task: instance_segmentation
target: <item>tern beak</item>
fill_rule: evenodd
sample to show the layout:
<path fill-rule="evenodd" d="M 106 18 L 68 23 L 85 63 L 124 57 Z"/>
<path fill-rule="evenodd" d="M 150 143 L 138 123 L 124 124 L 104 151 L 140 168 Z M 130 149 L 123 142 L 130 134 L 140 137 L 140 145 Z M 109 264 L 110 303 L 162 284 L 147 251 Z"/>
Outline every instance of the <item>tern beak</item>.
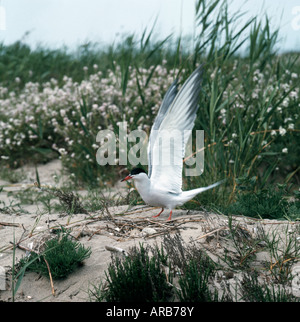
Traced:
<path fill-rule="evenodd" d="M 133 178 L 132 177 L 132 176 L 129 175 L 127 176 L 121 180 L 121 182 L 126 181 Z"/>

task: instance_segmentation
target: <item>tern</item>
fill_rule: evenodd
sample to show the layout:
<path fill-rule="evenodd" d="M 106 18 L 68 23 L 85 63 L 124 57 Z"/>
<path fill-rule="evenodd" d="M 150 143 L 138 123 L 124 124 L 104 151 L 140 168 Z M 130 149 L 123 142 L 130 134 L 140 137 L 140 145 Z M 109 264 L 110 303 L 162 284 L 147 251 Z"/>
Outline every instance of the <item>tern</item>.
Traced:
<path fill-rule="evenodd" d="M 153 217 L 159 217 L 165 208 L 171 211 L 167 220 L 171 220 L 173 210 L 176 206 L 180 206 L 192 199 L 200 193 L 217 186 L 223 181 L 220 181 L 206 187 L 202 187 L 186 191 L 182 191 L 182 178 L 183 160 L 185 153 L 185 147 L 189 137 L 182 135 L 183 139 L 172 144 L 167 144 L 161 143 L 160 137 L 163 137 L 165 132 L 175 130 L 180 133 L 184 133 L 193 129 L 198 108 L 198 104 L 201 87 L 203 70 L 202 64 L 189 77 L 178 92 L 178 87 L 177 80 L 174 81 L 166 93 L 152 127 L 150 133 L 147 151 L 148 161 L 148 174 L 141 168 L 134 168 L 121 182 L 133 179 L 135 186 L 144 202 L 151 206 L 162 208 L 158 215 Z M 171 155 L 176 162 L 172 165 L 161 162 L 153 162 L 156 160 L 162 160 L 169 159 Z"/>

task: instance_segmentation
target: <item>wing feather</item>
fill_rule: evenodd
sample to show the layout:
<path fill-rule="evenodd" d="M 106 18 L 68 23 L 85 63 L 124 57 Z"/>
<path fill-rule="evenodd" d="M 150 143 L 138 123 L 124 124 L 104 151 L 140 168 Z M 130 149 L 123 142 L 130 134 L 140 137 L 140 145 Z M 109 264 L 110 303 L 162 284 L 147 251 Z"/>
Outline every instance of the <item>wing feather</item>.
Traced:
<path fill-rule="evenodd" d="M 171 105 L 178 92 L 178 86 L 177 79 L 175 79 L 175 80 L 171 85 L 165 95 L 157 115 L 155 119 L 150 133 L 148 147 L 147 151 L 148 155 L 148 175 L 150 179 L 152 172 L 152 151 L 151 147 L 155 141 L 158 131 L 168 109 Z"/>
<path fill-rule="evenodd" d="M 190 131 L 193 129 L 197 111 L 202 79 L 203 67 L 199 66 L 186 81 L 180 90 L 177 94 L 177 82 L 171 85 L 161 106 L 151 131 L 148 148 L 148 155 L 149 175 L 152 186 L 161 189 L 180 194 L 182 186 L 182 162 L 185 152 L 185 146 L 189 138 Z"/>

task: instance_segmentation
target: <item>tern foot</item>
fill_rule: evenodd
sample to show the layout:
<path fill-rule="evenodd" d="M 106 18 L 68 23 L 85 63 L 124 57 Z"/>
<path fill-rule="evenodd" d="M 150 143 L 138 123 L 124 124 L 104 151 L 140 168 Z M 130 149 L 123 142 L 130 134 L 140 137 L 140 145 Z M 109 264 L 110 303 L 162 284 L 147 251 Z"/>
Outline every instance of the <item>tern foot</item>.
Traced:
<path fill-rule="evenodd" d="M 153 218 L 159 217 L 164 210 L 164 208 L 162 208 L 162 209 L 159 213 L 159 214 L 153 216 Z"/>
<path fill-rule="evenodd" d="M 170 221 L 172 216 L 172 211 L 171 209 L 170 214 L 167 220 L 168 221 Z"/>

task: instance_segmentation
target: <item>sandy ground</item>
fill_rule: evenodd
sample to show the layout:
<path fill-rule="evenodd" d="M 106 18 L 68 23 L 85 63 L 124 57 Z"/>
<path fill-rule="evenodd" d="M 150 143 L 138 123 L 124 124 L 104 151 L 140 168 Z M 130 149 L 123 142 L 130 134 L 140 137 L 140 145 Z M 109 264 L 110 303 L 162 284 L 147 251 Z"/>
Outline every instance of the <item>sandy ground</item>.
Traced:
<path fill-rule="evenodd" d="M 88 290 L 92 285 L 98 285 L 105 277 L 105 272 L 111 260 L 111 253 L 106 247 L 118 247 L 127 250 L 131 247 L 140 243 L 161 243 L 161 239 L 164 233 L 168 232 L 172 235 L 178 231 L 186 243 L 193 241 L 206 250 L 213 260 L 218 261 L 224 253 L 224 249 L 234 252 L 234 248 L 226 236 L 229 232 L 228 225 L 228 218 L 222 215 L 195 211 L 175 210 L 171 222 L 165 222 L 169 214 L 165 213 L 158 218 L 151 218 L 159 210 L 151 208 L 139 207 L 128 210 L 127 206 L 108 208 L 112 218 L 102 211 L 88 214 L 80 214 L 69 216 L 63 216 L 59 214 L 46 214 L 41 216 L 38 208 L 35 204 L 25 207 L 27 214 L 9 214 L 0 212 L 0 265 L 6 269 L 6 290 L 0 290 L 0 301 L 12 301 L 11 280 L 11 269 L 13 261 L 13 249 L 12 242 L 20 242 L 21 247 L 28 248 L 32 242 L 34 247 L 50 234 L 52 228 L 62 225 L 72 229 L 72 235 L 87 247 L 91 247 L 92 253 L 90 257 L 84 261 L 84 265 L 65 279 L 61 280 L 54 280 L 55 297 L 52 293 L 49 279 L 34 273 L 26 273 L 15 297 L 15 301 L 26 301 L 30 302 L 41 301 L 89 301 Z M 255 240 L 262 231 L 269 233 L 274 230 L 284 237 L 287 233 L 295 231 L 297 223 L 279 222 L 266 220 L 262 221 L 241 217 L 234 217 L 233 223 L 251 239 Z M 0 180 L 0 184 L 5 186 L 0 195 L 0 200 L 9 204 L 11 197 L 7 196 L 8 192 L 23 189 L 25 185 L 35 181 L 35 171 L 33 167 L 27 166 L 25 170 L 28 175 L 27 179 L 19 185 L 13 185 Z M 46 165 L 39 165 L 38 170 L 41 182 L 47 184 L 53 184 L 53 174 L 60 171 L 61 166 L 59 161 L 53 161 Z M 257 252 L 254 266 L 263 267 L 265 262 L 270 260 L 265 251 Z M 25 249 L 16 248 L 15 257 L 15 263 L 25 254 Z M 116 187 L 122 194 L 126 190 L 125 185 Z M 226 278 L 234 280 L 232 275 Z"/>

